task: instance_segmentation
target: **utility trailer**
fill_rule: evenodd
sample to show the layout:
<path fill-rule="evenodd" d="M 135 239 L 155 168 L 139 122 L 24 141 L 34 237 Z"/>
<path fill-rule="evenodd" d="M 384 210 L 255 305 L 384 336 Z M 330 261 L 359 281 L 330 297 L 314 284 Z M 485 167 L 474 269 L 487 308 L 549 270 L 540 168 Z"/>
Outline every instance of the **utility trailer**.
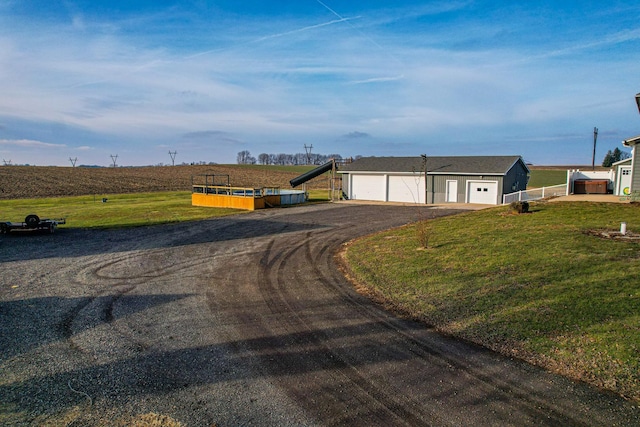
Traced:
<path fill-rule="evenodd" d="M 58 219 L 41 219 L 35 214 L 26 215 L 24 222 L 0 222 L 0 234 L 7 234 L 13 231 L 45 231 L 53 234 L 58 225 L 62 224 L 66 224 L 66 220 L 64 218 Z"/>

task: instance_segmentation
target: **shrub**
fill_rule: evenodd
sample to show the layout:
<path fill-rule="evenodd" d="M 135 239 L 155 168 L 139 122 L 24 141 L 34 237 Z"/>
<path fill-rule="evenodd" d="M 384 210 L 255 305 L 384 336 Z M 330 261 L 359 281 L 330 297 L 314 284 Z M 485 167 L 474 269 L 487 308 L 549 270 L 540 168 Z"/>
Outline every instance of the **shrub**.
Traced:
<path fill-rule="evenodd" d="M 529 203 L 526 201 L 513 201 L 515 202 L 511 202 L 510 207 L 513 212 L 516 212 L 520 214 L 529 212 Z"/>
<path fill-rule="evenodd" d="M 429 242 L 431 231 L 429 226 L 426 220 L 422 220 L 417 223 L 415 228 L 416 234 L 417 242 L 420 248 L 425 249 L 429 248 Z"/>

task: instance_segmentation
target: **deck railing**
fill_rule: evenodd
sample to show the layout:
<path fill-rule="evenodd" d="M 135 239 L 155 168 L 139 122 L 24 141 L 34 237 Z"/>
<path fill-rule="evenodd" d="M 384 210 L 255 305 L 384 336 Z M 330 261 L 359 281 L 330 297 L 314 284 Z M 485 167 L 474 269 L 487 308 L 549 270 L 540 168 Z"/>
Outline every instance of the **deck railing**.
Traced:
<path fill-rule="evenodd" d="M 192 193 L 225 195 L 231 196 L 248 197 L 259 198 L 268 195 L 276 195 L 280 194 L 280 189 L 277 187 L 272 187 L 254 188 L 213 185 L 201 185 L 197 184 L 192 186 L 193 189 Z"/>

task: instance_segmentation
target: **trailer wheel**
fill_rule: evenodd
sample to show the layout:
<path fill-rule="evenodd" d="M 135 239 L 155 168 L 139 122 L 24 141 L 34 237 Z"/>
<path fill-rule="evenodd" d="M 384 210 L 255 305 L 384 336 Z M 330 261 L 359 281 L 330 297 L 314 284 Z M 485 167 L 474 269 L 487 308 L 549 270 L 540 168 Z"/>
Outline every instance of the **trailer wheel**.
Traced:
<path fill-rule="evenodd" d="M 26 225 L 30 228 L 34 228 L 38 226 L 40 219 L 37 215 L 33 214 L 26 216 L 25 221 Z"/>

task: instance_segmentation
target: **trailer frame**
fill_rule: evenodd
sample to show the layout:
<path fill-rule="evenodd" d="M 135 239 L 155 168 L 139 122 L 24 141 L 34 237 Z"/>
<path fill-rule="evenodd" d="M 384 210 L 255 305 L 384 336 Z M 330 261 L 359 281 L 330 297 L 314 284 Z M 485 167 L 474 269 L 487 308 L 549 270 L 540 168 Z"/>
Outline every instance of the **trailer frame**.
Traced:
<path fill-rule="evenodd" d="M 59 224 L 66 224 L 66 218 L 50 219 L 40 219 L 36 214 L 30 214 L 25 217 L 24 222 L 0 222 L 0 234 L 8 234 L 14 231 L 29 231 L 33 232 L 38 231 L 45 231 L 53 235 Z"/>

